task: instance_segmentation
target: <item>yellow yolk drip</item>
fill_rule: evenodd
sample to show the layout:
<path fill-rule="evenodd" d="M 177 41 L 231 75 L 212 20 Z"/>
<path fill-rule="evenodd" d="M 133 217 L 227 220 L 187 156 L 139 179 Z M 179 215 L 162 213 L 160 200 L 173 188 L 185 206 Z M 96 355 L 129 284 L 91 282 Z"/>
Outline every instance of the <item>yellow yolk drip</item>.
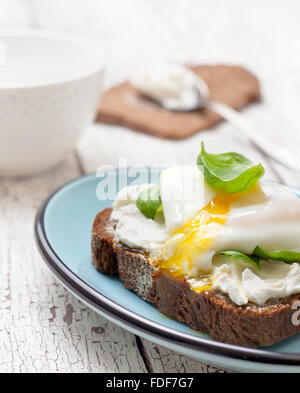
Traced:
<path fill-rule="evenodd" d="M 232 199 L 231 195 L 221 192 L 219 192 L 211 201 L 192 218 L 179 228 L 173 231 L 170 240 L 178 238 L 174 251 L 170 257 L 163 256 L 159 264 L 161 268 L 168 270 L 178 276 L 186 275 L 190 276 L 193 265 L 192 261 L 194 257 L 204 253 L 207 248 L 211 245 L 218 234 L 223 224 L 225 224 L 228 212 L 229 212 Z"/>
<path fill-rule="evenodd" d="M 173 231 L 171 236 L 166 245 L 166 249 L 159 258 L 158 267 L 163 270 L 178 278 L 181 277 L 195 278 L 195 282 L 190 287 L 197 292 L 201 292 L 211 289 L 212 285 L 209 274 L 211 272 L 195 272 L 193 261 L 205 254 L 212 246 L 222 227 L 226 222 L 229 211 L 232 203 L 244 195 L 257 197 L 260 193 L 260 186 L 257 184 L 249 190 L 243 193 L 229 194 L 223 191 L 219 191 L 217 195 L 203 208 L 192 218 L 187 221 L 183 226 Z"/>
<path fill-rule="evenodd" d="M 213 284 L 211 279 L 209 278 L 204 278 L 200 285 L 199 283 L 196 284 L 191 286 L 191 289 L 198 293 L 207 291 L 211 289 Z"/>

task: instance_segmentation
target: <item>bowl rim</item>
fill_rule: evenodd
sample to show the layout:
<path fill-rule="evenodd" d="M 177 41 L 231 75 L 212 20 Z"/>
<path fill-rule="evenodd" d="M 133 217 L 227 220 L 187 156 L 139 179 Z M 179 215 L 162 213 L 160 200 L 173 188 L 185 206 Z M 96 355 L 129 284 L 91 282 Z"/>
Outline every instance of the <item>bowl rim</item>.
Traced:
<path fill-rule="evenodd" d="M 80 47 L 92 54 L 95 60 L 83 71 L 73 73 L 69 76 L 57 77 L 29 82 L 21 83 L 14 83 L 0 84 L 0 91 L 19 89 L 28 89 L 42 87 L 46 87 L 65 84 L 90 77 L 104 71 L 106 64 L 106 54 L 104 49 L 91 40 L 75 34 L 51 30 L 35 28 L 0 28 L 0 41 L 6 37 L 18 38 L 27 38 L 48 39 L 59 42 L 70 43 L 77 44 L 79 49 Z"/>

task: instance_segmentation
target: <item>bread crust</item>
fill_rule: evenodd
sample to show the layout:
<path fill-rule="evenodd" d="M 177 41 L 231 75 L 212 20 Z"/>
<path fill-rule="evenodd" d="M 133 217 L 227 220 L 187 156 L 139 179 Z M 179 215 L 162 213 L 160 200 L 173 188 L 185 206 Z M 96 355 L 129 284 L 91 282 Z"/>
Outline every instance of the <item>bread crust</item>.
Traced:
<path fill-rule="evenodd" d="M 159 270 L 151 264 L 146 253 L 130 249 L 120 244 L 114 242 L 114 224 L 110 219 L 111 209 L 105 209 L 97 215 L 94 221 L 92 231 L 92 261 L 97 270 L 106 274 L 118 274 L 125 287 L 136 292 L 139 296 L 155 305 L 160 312 L 174 319 L 185 323 L 193 329 L 207 333 L 214 339 L 221 342 L 253 348 L 271 345 L 300 332 L 300 325 L 292 324 L 292 317 L 295 312 L 292 306 L 295 301 L 300 301 L 300 294 L 291 296 L 281 299 L 271 299 L 263 306 L 258 306 L 250 303 L 244 306 L 237 306 L 226 294 L 212 290 L 200 293 L 193 291 L 184 279 L 179 279 Z"/>

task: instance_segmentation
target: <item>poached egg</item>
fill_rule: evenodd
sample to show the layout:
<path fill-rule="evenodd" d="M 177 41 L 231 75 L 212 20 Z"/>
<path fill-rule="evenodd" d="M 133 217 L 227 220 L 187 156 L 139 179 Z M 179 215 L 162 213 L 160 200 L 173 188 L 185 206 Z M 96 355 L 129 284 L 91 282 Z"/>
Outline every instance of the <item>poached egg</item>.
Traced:
<path fill-rule="evenodd" d="M 133 186 L 125 189 L 129 196 L 124 198 L 125 190 L 120 192 L 114 205 L 112 216 L 117 222 L 115 234 L 116 240 L 129 246 L 147 251 L 157 265 L 161 268 L 169 271 L 172 275 L 188 279 L 192 288 L 198 292 L 210 289 L 218 289 L 227 294 L 237 304 L 247 304 L 250 300 L 260 305 L 272 297 L 286 296 L 300 291 L 300 270 L 298 262 L 288 266 L 282 262 L 263 262 L 261 271 L 243 261 L 235 262 L 224 256 L 213 257 L 217 251 L 228 250 L 236 250 L 250 254 L 257 245 L 268 251 L 290 250 L 300 252 L 300 200 L 292 193 L 280 185 L 261 181 L 244 193 L 229 194 L 221 190 L 213 189 L 206 181 L 200 170 L 195 166 L 173 166 L 162 172 L 160 178 L 160 190 L 165 222 L 161 223 L 146 218 L 137 208 L 135 203 L 140 191 L 151 185 Z"/>

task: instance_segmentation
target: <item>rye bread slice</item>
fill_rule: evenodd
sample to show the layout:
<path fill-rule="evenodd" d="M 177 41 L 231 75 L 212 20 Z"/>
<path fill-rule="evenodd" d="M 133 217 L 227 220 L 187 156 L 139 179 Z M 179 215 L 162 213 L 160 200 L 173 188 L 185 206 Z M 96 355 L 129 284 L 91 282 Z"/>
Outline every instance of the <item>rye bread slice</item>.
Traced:
<path fill-rule="evenodd" d="M 186 138 L 202 130 L 206 129 L 215 125 L 223 119 L 211 110 L 201 109 L 189 112 L 175 112 L 166 110 L 144 96 L 129 82 L 125 82 L 108 89 L 102 96 L 98 111 L 97 121 L 102 123 L 120 125 L 130 128 L 137 131 L 163 138 L 178 139 Z M 238 110 L 260 99 L 260 92 L 258 79 L 250 72 L 243 67 L 226 65 L 205 65 L 201 66 L 189 67 L 198 75 L 205 80 L 210 90 L 210 99 L 222 102 Z"/>
<path fill-rule="evenodd" d="M 272 299 L 263 306 L 259 306 L 250 303 L 244 306 L 236 306 L 226 294 L 212 290 L 200 293 L 193 291 L 185 280 L 177 279 L 166 273 L 160 271 L 150 263 L 146 253 L 130 249 L 114 241 L 114 224 L 110 219 L 111 209 L 109 208 L 99 213 L 94 220 L 92 231 L 92 262 L 99 272 L 109 274 L 118 274 L 125 287 L 136 292 L 139 296 L 155 305 L 160 312 L 171 318 L 185 323 L 193 329 L 207 333 L 215 340 L 231 344 L 249 347 L 269 346 L 295 334 L 300 332 L 300 325 L 292 324 L 292 317 L 295 312 L 292 306 L 295 301 L 300 301 L 300 294 L 291 296 L 281 299 Z"/>

